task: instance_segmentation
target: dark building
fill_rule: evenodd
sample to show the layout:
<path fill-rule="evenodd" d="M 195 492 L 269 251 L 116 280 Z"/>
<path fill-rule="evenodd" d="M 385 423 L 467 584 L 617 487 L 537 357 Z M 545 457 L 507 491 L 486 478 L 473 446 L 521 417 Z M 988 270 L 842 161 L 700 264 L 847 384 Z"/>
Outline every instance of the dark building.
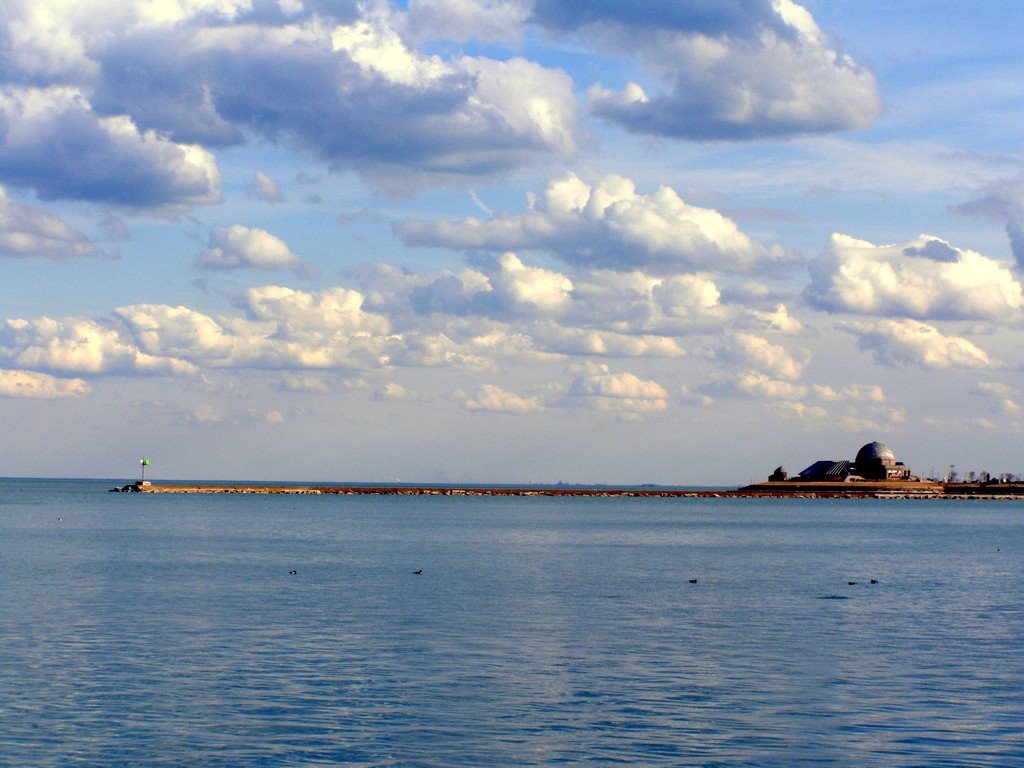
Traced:
<path fill-rule="evenodd" d="M 893 451 L 882 443 L 873 442 L 863 446 L 858 452 L 854 461 L 842 460 L 817 460 L 791 480 L 806 482 L 840 482 L 860 480 L 880 481 L 891 480 L 906 480 L 910 478 L 910 470 L 901 462 L 897 461 Z M 785 471 L 781 467 L 768 479 L 773 480 L 784 479 Z"/>
<path fill-rule="evenodd" d="M 910 477 L 909 469 L 901 462 L 897 461 L 893 451 L 883 443 L 873 442 L 864 446 L 859 450 L 855 460 L 857 474 L 865 479 L 874 480 L 904 480 Z"/>

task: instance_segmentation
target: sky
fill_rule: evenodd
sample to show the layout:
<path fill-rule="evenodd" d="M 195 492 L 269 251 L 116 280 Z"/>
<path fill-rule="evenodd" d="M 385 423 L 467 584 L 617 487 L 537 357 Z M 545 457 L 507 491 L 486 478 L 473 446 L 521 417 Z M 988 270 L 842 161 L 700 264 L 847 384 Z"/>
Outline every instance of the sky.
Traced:
<path fill-rule="evenodd" d="M 793 0 L 407 0 L 6 0 L 0 14 L 0 475 L 133 478 L 143 455 L 154 460 L 146 476 L 166 479 L 735 485 L 763 479 L 780 463 L 793 473 L 821 458 L 852 458 L 861 444 L 882 440 L 918 475 L 976 471 L 1024 474 L 1024 288 L 1024 11 L 1019 2 Z"/>

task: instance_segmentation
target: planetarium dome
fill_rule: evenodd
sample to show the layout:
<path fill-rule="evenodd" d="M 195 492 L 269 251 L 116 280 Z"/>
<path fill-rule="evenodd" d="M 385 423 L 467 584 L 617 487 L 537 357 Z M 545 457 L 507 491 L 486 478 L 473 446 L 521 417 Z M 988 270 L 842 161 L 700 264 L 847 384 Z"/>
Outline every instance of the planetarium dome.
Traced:
<path fill-rule="evenodd" d="M 898 461 L 890 448 L 880 442 L 873 442 L 863 446 L 858 452 L 855 461 L 855 470 L 857 474 L 865 479 L 882 481 L 891 480 L 907 480 L 910 475 L 909 471 L 903 463 Z"/>
<path fill-rule="evenodd" d="M 861 447 L 856 456 L 855 463 L 860 466 L 865 466 L 873 463 L 880 462 L 886 465 L 894 465 L 897 461 L 894 453 L 889 447 L 882 443 L 878 442 L 872 442 Z"/>

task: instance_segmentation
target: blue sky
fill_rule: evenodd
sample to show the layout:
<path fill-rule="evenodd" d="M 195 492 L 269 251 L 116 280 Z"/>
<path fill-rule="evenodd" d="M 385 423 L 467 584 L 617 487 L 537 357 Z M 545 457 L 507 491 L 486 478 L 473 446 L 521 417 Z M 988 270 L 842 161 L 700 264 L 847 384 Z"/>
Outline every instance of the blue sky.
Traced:
<path fill-rule="evenodd" d="M 949 468 L 1023 473 L 1021 347 L 1024 247 L 1024 65 L 1018 47 L 1024 15 L 1018 3 L 867 2 L 760 0 L 563 3 L 556 0 L 413 0 L 397 3 L 338 0 L 13 0 L 0 9 L 0 420 L 5 436 L 0 475 L 131 476 L 141 455 L 152 455 L 154 478 L 738 484 L 763 477 L 781 462 L 793 472 L 821 457 L 850 458 L 865 441 L 883 440 L 920 475 Z"/>

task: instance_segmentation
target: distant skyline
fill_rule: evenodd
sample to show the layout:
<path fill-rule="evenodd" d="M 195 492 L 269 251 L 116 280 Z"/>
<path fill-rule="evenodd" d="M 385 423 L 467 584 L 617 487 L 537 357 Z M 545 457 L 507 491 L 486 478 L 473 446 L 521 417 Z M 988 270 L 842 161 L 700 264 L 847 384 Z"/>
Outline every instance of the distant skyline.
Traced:
<path fill-rule="evenodd" d="M 819 458 L 849 458 L 862 443 L 882 440 L 917 474 L 980 471 L 1023 474 L 1024 64 L 1019 52 L 1024 16 L 1020 3 L 663 0 L 582 4 L 544 0 L 80 0 L 8 0 L 0 9 L 0 475 L 134 477 L 143 456 L 153 459 L 147 478 L 340 481 L 739 484 L 762 479 L 781 462 L 793 473 Z"/>

